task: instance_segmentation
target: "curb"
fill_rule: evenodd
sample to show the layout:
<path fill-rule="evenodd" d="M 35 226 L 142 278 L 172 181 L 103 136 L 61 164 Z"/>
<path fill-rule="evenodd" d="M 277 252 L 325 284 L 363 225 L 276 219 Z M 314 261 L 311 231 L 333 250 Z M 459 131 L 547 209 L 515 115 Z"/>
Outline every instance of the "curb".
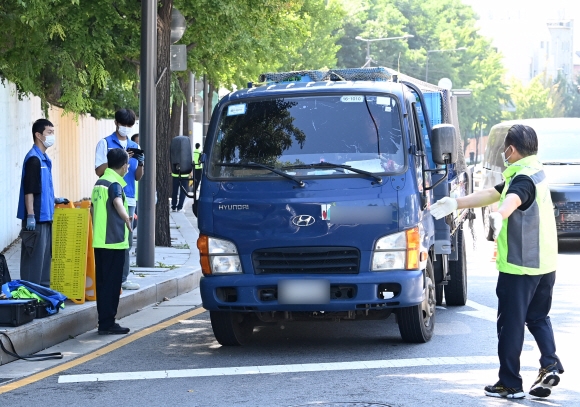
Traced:
<path fill-rule="evenodd" d="M 199 254 L 196 249 L 197 231 L 183 213 L 170 214 L 176 223 L 187 222 L 185 227 L 179 227 L 178 231 L 190 247 L 189 259 L 183 264 L 170 271 L 159 273 L 163 275 L 149 277 L 154 281 L 134 291 L 125 290 L 120 298 L 118 310 L 116 318 L 119 319 L 139 311 L 145 307 L 162 301 L 166 298 L 173 298 L 198 288 L 202 273 L 199 263 Z M 58 314 L 42 319 L 36 319 L 18 327 L 0 327 L 0 332 L 5 332 L 10 338 L 18 354 L 23 355 L 36 353 L 86 332 L 97 328 L 97 316 L 96 301 L 88 301 L 83 304 L 67 304 L 66 310 L 61 310 Z M 16 360 L 15 358 L 0 351 L 0 366 Z M 12 350 L 6 340 L 0 339 L 8 350 Z"/>

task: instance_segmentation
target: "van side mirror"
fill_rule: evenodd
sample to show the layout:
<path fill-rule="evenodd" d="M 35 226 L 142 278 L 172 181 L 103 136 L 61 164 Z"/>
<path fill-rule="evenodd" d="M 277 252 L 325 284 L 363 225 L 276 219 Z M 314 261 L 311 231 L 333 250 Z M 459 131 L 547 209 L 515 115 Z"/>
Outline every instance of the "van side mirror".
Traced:
<path fill-rule="evenodd" d="M 457 156 L 458 146 L 455 127 L 450 124 L 436 124 L 432 130 L 432 138 L 431 143 L 433 160 L 436 164 L 441 165 L 453 163 L 457 162 Z"/>
<path fill-rule="evenodd" d="M 188 136 L 177 136 L 173 138 L 170 145 L 171 172 L 177 174 L 188 174 L 193 171 L 191 142 Z"/>

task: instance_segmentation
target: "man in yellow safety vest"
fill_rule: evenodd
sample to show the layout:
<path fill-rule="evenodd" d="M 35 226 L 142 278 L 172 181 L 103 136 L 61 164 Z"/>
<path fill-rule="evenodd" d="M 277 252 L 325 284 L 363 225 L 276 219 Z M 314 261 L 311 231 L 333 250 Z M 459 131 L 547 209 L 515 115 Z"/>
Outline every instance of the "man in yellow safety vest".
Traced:
<path fill-rule="evenodd" d="M 457 209 L 487 206 L 499 201 L 498 209 L 490 214 L 489 219 L 497 243 L 498 253 L 496 264 L 499 274 L 496 291 L 498 302 L 497 333 L 498 337 L 498 354 L 500 362 L 499 381 L 494 385 L 486 386 L 484 390 L 487 396 L 516 399 L 525 397 L 520 374 L 520 356 L 523 346 L 526 325 L 534 337 L 541 353 L 539 374 L 528 393 L 536 398 L 550 396 L 552 387 L 557 385 L 564 370 L 557 355 L 552 326 L 548 315 L 550 311 L 557 264 L 558 245 L 556 227 L 551 197 L 543 167 L 537 157 L 538 143 L 536 132 L 529 126 L 517 124 L 510 128 L 506 136 L 502 155 L 506 168 L 503 174 L 505 182 L 494 187 L 459 198 L 443 198 L 431 206 L 431 214 L 438 219 L 451 213 Z"/>
<path fill-rule="evenodd" d="M 132 223 L 128 213 L 128 205 L 123 187 L 127 184 L 123 178 L 128 173 L 129 157 L 126 151 L 121 148 L 109 149 L 107 156 L 107 168 L 94 186 L 91 197 L 91 211 L 93 219 L 93 243 L 95 262 L 98 322 L 98 334 L 126 334 L 131 330 L 120 326 L 115 321 L 121 291 L 123 268 L 125 260 L 125 253 L 129 247 L 129 235 Z"/>

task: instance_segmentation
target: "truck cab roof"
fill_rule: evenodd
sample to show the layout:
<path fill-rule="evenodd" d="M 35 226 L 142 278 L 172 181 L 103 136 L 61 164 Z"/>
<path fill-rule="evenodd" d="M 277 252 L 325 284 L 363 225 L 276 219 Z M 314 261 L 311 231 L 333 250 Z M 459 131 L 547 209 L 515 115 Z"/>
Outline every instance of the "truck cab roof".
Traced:
<path fill-rule="evenodd" d="M 254 97 L 270 97 L 274 95 L 304 94 L 315 93 L 356 93 L 383 92 L 393 94 L 402 97 L 404 92 L 404 86 L 400 81 L 410 82 L 417 86 L 424 93 L 446 92 L 441 88 L 402 74 L 389 68 L 381 67 L 373 68 L 357 68 L 326 70 L 314 70 L 273 73 L 267 73 L 260 75 L 260 83 L 257 87 L 250 83 L 250 87 L 228 94 L 223 101 L 234 101 L 241 98 Z"/>
<path fill-rule="evenodd" d="M 362 93 L 377 92 L 394 94 L 402 97 L 403 93 L 403 85 L 399 83 L 389 82 L 355 81 L 321 81 L 317 82 L 293 82 L 271 83 L 244 89 L 231 93 L 224 97 L 224 101 L 234 101 L 241 98 L 256 97 L 269 97 L 281 95 L 333 93 Z"/>

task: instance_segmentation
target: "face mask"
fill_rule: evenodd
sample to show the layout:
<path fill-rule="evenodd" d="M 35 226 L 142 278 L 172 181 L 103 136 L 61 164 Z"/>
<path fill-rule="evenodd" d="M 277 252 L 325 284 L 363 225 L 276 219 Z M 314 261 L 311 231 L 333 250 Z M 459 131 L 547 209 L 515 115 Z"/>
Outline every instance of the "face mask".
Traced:
<path fill-rule="evenodd" d="M 508 167 L 511 165 L 508 161 L 511 156 L 512 154 L 513 156 L 513 150 L 512 152 L 507 158 L 505 155 L 505 151 L 501 153 L 501 156 L 505 166 Z M 508 147 L 509 148 L 512 146 Z M 506 150 L 507 152 L 507 149 Z"/>
<path fill-rule="evenodd" d="M 120 135 L 123 137 L 127 137 L 129 136 L 131 132 L 131 127 L 119 126 L 118 131 L 119 135 Z"/>
<path fill-rule="evenodd" d="M 48 137 L 47 135 L 44 141 L 41 140 L 44 146 L 47 148 L 51 147 L 55 142 L 55 136 L 53 135 L 49 135 Z"/>

